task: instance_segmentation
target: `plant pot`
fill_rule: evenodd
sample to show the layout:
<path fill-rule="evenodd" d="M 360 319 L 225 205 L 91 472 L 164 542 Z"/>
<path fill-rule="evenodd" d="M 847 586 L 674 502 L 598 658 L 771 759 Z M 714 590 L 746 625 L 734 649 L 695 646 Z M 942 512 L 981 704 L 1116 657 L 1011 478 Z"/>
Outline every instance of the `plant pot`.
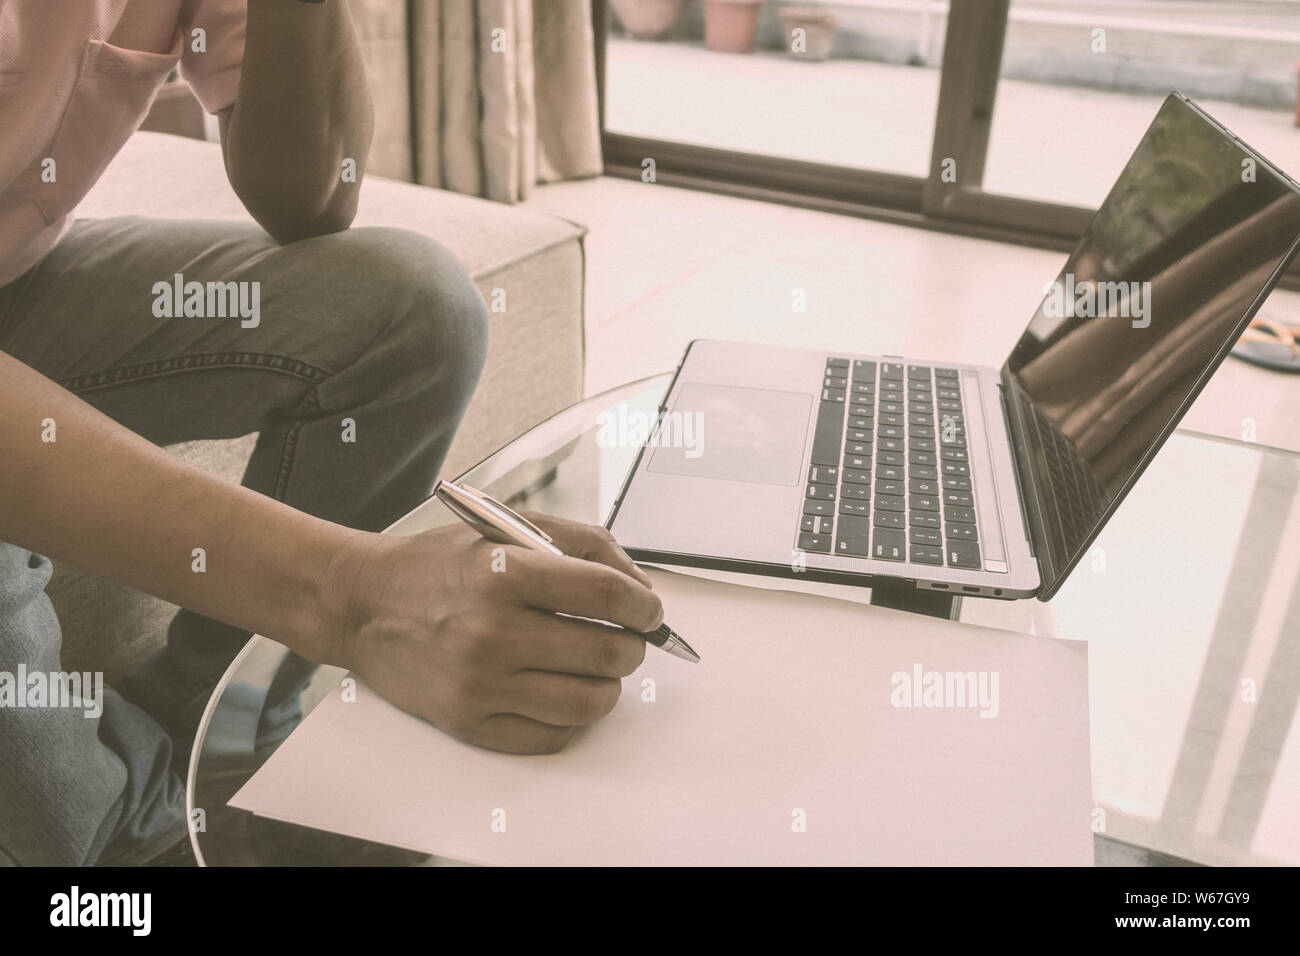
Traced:
<path fill-rule="evenodd" d="M 611 0 L 611 4 L 624 28 L 636 39 L 659 39 L 675 25 L 687 0 Z"/>
<path fill-rule="evenodd" d="M 787 51 L 792 58 L 815 61 L 823 61 L 829 58 L 835 30 L 839 19 L 831 13 L 814 9 L 794 7 L 788 7 L 781 10 Z M 802 43 L 797 46 L 794 30 L 803 29 Z"/>
<path fill-rule="evenodd" d="M 750 53 L 754 48 L 758 25 L 759 11 L 762 0 L 705 0 L 704 13 L 705 39 L 707 48 L 716 52 Z"/>

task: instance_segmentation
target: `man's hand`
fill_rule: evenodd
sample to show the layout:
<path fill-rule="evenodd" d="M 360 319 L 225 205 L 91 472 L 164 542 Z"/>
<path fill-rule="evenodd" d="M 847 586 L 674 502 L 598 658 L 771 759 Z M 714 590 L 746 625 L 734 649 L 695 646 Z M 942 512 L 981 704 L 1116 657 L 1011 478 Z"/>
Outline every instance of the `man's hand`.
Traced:
<path fill-rule="evenodd" d="M 357 671 L 386 699 L 463 740 L 486 748 L 519 753 L 552 753 L 564 747 L 576 730 L 608 714 L 618 701 L 622 679 L 639 667 L 647 648 L 643 638 L 595 621 L 606 621 L 639 631 L 652 630 L 663 621 L 663 608 L 645 576 L 602 528 L 531 515 L 569 556 L 561 557 L 488 542 L 460 523 L 411 537 L 366 536 L 356 538 L 330 571 L 342 603 L 333 613 L 345 632 L 337 637 L 345 666 Z"/>

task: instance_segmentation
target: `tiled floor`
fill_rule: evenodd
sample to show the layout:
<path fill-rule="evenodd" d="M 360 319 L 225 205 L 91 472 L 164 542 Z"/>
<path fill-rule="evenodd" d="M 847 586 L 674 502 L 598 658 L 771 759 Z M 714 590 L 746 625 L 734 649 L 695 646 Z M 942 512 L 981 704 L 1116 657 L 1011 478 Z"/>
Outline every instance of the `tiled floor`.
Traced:
<path fill-rule="evenodd" d="M 691 338 L 712 337 L 976 362 L 999 367 L 1064 259 L 1057 253 L 634 181 L 600 178 L 541 187 L 527 206 L 587 224 L 587 393 L 674 367 Z M 1258 442 L 1300 450 L 1300 377 L 1261 370 L 1229 358 L 1186 418 L 1183 426 L 1237 439 L 1252 430 Z M 1275 292 L 1264 309 L 1287 322 L 1300 323 L 1300 293 Z"/>

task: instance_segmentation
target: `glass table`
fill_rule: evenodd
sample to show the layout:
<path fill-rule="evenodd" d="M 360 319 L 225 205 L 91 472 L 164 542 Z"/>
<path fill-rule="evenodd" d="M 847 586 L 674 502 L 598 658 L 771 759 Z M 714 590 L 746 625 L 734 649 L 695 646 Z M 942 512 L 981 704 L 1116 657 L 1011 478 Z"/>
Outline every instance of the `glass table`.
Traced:
<path fill-rule="evenodd" d="M 1300 454 L 1186 431 L 1172 437 L 1053 602 L 969 600 L 940 609 L 918 605 L 913 611 L 950 614 L 970 623 L 1089 642 L 1095 859 L 1099 865 L 1238 864 L 1300 864 L 1300 729 L 1294 721 L 1300 686 Z M 256 635 L 236 658 L 213 693 L 195 741 L 186 785 L 192 840 L 197 858 L 209 865 L 441 865 L 450 861 L 261 818 L 226 804 L 300 721 L 344 676 L 342 669 L 310 664 L 272 640 Z M 606 517 L 638 450 L 608 440 L 617 418 L 651 420 L 672 376 L 665 373 L 590 398 L 549 419 L 459 477 L 515 506 L 600 524 Z M 746 585 L 804 590 L 863 602 L 873 600 L 868 588 L 707 572 Z M 458 520 L 432 498 L 398 521 L 387 533 L 410 534 Z M 897 591 L 876 600 L 900 607 Z"/>

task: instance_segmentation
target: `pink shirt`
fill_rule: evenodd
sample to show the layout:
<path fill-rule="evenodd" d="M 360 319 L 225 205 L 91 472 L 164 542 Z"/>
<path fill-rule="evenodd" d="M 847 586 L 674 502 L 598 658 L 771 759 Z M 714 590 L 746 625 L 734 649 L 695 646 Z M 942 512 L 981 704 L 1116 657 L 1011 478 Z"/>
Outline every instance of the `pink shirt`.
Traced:
<path fill-rule="evenodd" d="M 70 225 L 75 208 L 145 116 L 162 82 L 177 66 L 205 109 L 215 113 L 235 102 L 243 55 L 247 0 L 0 0 L 0 287 L 17 278 L 50 250 Z"/>

